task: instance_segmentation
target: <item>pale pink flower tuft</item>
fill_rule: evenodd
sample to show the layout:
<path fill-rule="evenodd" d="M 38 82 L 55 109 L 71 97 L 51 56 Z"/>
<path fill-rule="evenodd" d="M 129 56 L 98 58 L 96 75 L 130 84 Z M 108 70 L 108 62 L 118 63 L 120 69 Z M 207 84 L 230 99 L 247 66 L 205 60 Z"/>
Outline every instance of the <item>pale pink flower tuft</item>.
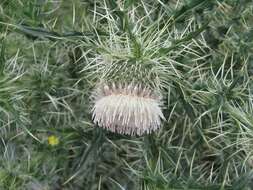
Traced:
<path fill-rule="evenodd" d="M 114 84 L 110 85 L 100 85 L 96 90 L 94 94 L 94 105 L 92 110 L 94 123 L 98 124 L 98 126 L 114 132 L 122 134 L 135 135 L 141 135 L 146 133 L 148 134 L 158 129 L 161 125 L 161 120 L 165 119 L 161 110 L 161 104 L 160 97 L 156 95 L 148 88 L 143 88 L 139 85 L 132 85 L 134 84 L 126 85 L 117 85 Z"/>

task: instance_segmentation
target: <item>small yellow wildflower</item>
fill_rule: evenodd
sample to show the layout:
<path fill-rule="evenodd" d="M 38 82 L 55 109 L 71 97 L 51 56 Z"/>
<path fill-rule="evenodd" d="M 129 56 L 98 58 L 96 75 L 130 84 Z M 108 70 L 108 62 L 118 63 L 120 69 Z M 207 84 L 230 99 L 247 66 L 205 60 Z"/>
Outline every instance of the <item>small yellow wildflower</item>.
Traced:
<path fill-rule="evenodd" d="M 55 146 L 59 144 L 59 138 L 53 135 L 50 135 L 48 138 L 48 144 L 52 146 Z"/>

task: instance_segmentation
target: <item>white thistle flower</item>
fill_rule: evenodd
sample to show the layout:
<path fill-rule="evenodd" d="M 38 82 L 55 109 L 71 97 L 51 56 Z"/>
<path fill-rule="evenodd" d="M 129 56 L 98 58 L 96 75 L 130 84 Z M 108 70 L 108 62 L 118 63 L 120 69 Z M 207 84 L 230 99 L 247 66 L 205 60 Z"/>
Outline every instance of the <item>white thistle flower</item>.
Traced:
<path fill-rule="evenodd" d="M 135 134 L 140 135 L 146 133 L 148 134 L 158 129 L 161 124 L 161 120 L 165 119 L 161 110 L 161 102 L 159 96 L 156 96 L 151 90 L 147 88 L 143 88 L 139 85 L 132 85 L 134 84 L 126 85 L 117 85 L 113 84 L 110 86 L 106 85 L 102 85 L 95 91 L 94 96 L 95 97 L 93 109 L 92 108 L 93 115 L 92 115 L 94 123 L 98 124 L 98 126 L 114 132 L 122 134 L 135 135 Z"/>

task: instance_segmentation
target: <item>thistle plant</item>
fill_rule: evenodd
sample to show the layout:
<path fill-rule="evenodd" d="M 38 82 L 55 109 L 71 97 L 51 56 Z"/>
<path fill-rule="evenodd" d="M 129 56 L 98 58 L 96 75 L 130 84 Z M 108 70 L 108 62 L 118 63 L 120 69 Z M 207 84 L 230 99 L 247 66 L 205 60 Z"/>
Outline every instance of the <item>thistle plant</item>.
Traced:
<path fill-rule="evenodd" d="M 98 40 L 90 43 L 95 44 L 96 48 L 94 53 L 95 57 L 89 58 L 89 63 L 83 68 L 81 72 L 86 73 L 98 83 L 100 89 L 94 91 L 100 91 L 95 100 L 93 110 L 93 114 L 94 122 L 103 127 L 115 132 L 130 134 L 138 134 L 138 135 L 158 129 L 161 123 L 160 119 L 165 120 L 161 110 L 160 98 L 152 98 L 152 96 L 162 96 L 164 90 L 172 85 L 174 76 L 181 77 L 181 72 L 176 67 L 188 68 L 176 60 L 184 56 L 197 45 L 192 43 L 179 44 L 187 40 L 194 32 L 196 36 L 198 32 L 193 30 L 197 25 L 192 17 L 187 25 L 181 32 L 171 26 L 171 20 L 166 21 L 166 16 L 162 15 L 150 25 L 149 21 L 155 18 L 155 9 L 151 9 L 148 13 L 141 14 L 133 8 L 124 8 L 124 3 L 117 6 L 111 2 L 112 6 L 116 6 L 112 12 L 106 7 L 101 9 L 104 13 L 106 25 L 99 23 L 100 15 L 95 13 L 94 17 L 99 28 L 103 28 L 107 35 L 102 37 L 98 34 Z M 117 18 L 112 14 L 117 11 L 121 13 Z M 206 26 L 200 26 L 197 30 L 201 30 Z M 119 24 L 117 21 L 118 17 L 122 20 Z M 189 59 L 197 58 L 194 54 Z M 130 10 L 125 14 L 124 9 Z M 140 9 L 146 8 L 146 5 Z M 142 99 L 146 96 L 148 99 Z M 180 51 L 177 50 L 182 47 Z"/>
<path fill-rule="evenodd" d="M 108 0 L 64 1 L 28 0 L 8 1 L 2 0 L 0 4 L 0 171 L 0 189 L 21 190 L 55 190 L 59 189 L 68 190 L 110 190 L 122 189 L 137 190 L 158 190 L 177 189 L 202 190 L 229 189 L 248 190 L 252 189 L 252 173 L 253 155 L 252 148 L 253 128 L 252 79 L 253 70 L 252 61 L 252 0 L 217 0 L 213 1 L 199 0 L 118 1 Z"/>

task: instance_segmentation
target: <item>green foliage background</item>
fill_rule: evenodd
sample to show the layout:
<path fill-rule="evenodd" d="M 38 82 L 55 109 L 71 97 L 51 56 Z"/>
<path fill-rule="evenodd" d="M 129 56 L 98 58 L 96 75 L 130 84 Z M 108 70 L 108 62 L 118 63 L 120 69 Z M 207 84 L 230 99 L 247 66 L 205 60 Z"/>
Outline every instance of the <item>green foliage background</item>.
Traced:
<path fill-rule="evenodd" d="M 122 1 L 102 0 L 0 0 L 0 7 L 0 190 L 152 190 L 183 189 L 206 190 L 225 189 L 248 190 L 252 189 L 253 143 L 253 104 L 252 100 L 253 50 L 253 2 L 249 0 L 129 0 Z M 107 81 L 116 81 L 128 82 L 135 80 L 160 90 L 164 98 L 163 111 L 167 120 L 159 130 L 151 135 L 135 137 L 114 134 L 93 126 L 90 112 L 92 104 L 90 97 L 93 89 L 101 77 Z M 48 141 L 50 136 L 60 141 L 54 145 Z M 108 69 L 104 60 L 114 63 L 114 67 Z"/>

